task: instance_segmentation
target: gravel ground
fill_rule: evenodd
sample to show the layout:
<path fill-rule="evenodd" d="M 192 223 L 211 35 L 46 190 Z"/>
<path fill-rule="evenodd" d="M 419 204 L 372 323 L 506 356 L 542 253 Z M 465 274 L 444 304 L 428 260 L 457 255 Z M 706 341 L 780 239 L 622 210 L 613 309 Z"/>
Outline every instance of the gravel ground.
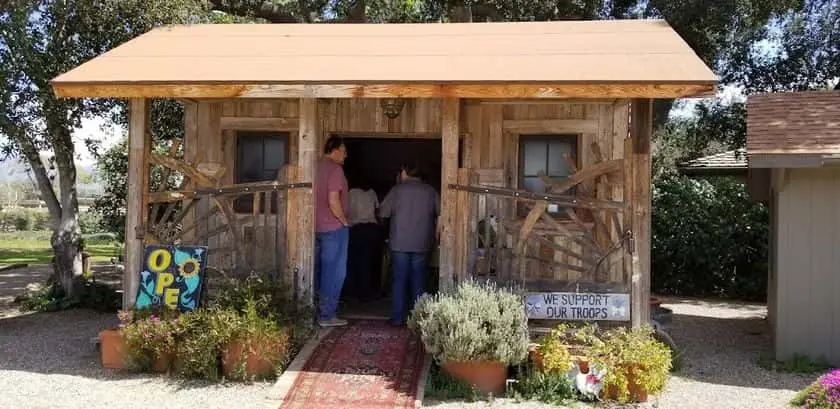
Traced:
<path fill-rule="evenodd" d="M 96 349 L 91 341 L 101 329 L 116 325 L 116 318 L 111 314 L 103 315 L 88 311 L 72 311 L 14 316 L 7 309 L 6 317 L 0 318 L 0 391 L 0 408 L 85 408 L 189 408 L 277 408 L 279 404 L 267 383 L 219 385 L 180 382 L 163 376 L 133 375 L 100 368 Z M 675 312 L 670 332 L 684 352 L 684 366 L 670 381 L 662 396 L 642 406 L 673 409 L 718 409 L 783 408 L 796 391 L 804 387 L 815 377 L 771 372 L 756 366 L 758 353 L 769 351 L 769 333 L 764 319 L 765 308 L 761 305 L 684 300 L 667 300 L 666 305 Z M 551 406 L 532 403 L 518 404 L 505 400 L 490 402 L 425 402 L 425 406 L 440 409 L 495 408 L 539 409 Z"/>
<path fill-rule="evenodd" d="M 262 383 L 253 384 L 211 385 L 203 383 L 181 382 L 163 376 L 135 375 L 101 368 L 95 347 L 91 340 L 101 329 L 111 327 L 117 323 L 115 315 L 104 315 L 88 311 L 77 310 L 54 313 L 34 314 L 0 319 L 0 391 L 0 408 L 53 409 L 78 409 L 183 408 L 277 408 L 280 402 L 268 400 L 272 384 Z"/>
<path fill-rule="evenodd" d="M 760 353 L 769 356 L 770 346 L 769 327 L 764 319 L 767 310 L 763 305 L 686 299 L 666 299 L 664 306 L 673 309 L 674 315 L 669 332 L 683 352 L 683 367 L 669 381 L 665 392 L 639 408 L 692 409 L 764 409 L 787 408 L 787 404 L 797 391 L 803 388 L 817 376 L 773 372 L 761 368 L 755 364 Z M 498 400 L 492 403 L 426 402 L 425 406 L 438 409 L 501 408 L 541 409 L 549 406 L 532 403 L 517 405 L 505 400 Z M 588 407 L 582 404 L 577 407 Z"/>

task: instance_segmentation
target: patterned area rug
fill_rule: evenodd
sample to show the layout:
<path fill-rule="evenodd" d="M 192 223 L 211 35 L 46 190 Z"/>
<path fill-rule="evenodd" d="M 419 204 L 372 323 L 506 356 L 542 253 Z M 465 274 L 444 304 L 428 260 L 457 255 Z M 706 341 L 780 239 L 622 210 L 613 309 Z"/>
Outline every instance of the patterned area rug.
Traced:
<path fill-rule="evenodd" d="M 421 341 L 406 329 L 389 326 L 386 321 L 362 320 L 350 322 L 349 326 L 336 328 L 323 338 L 297 377 L 291 389 L 287 394 L 281 407 L 285 409 L 311 408 L 326 409 L 401 409 L 414 408 L 418 379 L 422 371 L 425 355 Z"/>

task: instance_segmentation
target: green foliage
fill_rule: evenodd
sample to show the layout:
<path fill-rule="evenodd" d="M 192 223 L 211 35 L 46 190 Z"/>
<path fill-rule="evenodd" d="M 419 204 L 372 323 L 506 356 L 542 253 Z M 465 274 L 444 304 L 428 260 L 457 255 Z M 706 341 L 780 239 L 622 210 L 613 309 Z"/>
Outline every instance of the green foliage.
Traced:
<path fill-rule="evenodd" d="M 671 352 L 668 347 L 653 338 L 653 329 L 647 326 L 631 329 L 621 327 L 607 331 L 596 338 L 588 345 L 586 354 L 594 364 L 607 368 L 607 372 L 603 379 L 604 388 L 616 387 L 619 402 L 626 402 L 629 398 L 629 387 L 630 377 L 634 377 L 634 383 L 641 387 L 650 394 L 656 394 L 663 389 L 671 368 Z"/>
<path fill-rule="evenodd" d="M 540 338 L 538 349 L 539 353 L 542 358 L 542 370 L 547 373 L 564 374 L 568 372 L 572 366 L 572 357 L 567 344 L 564 341 L 568 327 L 562 323 L 550 331 L 552 332 Z"/>
<path fill-rule="evenodd" d="M 178 375 L 188 378 L 194 378 L 212 380 L 218 380 L 220 376 L 219 364 L 222 348 L 226 347 L 232 339 L 241 321 L 240 317 L 235 311 L 215 308 L 201 309 L 180 315 L 176 327 L 176 355 L 175 370 Z"/>
<path fill-rule="evenodd" d="M 279 325 L 275 315 L 260 315 L 257 311 L 255 302 L 249 301 L 239 323 L 234 330 L 231 339 L 241 345 L 239 359 L 240 365 L 230 374 L 230 378 L 236 380 L 247 380 L 245 376 L 245 367 L 247 363 L 247 355 L 253 352 L 259 352 L 259 357 L 272 363 L 277 375 L 289 362 L 291 355 L 289 331 Z"/>
<path fill-rule="evenodd" d="M 749 198 L 743 183 L 725 178 L 695 180 L 675 175 L 663 175 L 655 181 L 653 190 L 652 241 L 652 290 L 658 293 L 685 296 L 723 297 L 761 301 L 766 298 L 769 226 L 769 212 L 765 206 Z"/>
<path fill-rule="evenodd" d="M 157 358 L 172 354 L 175 350 L 176 314 L 167 308 L 137 309 L 129 311 L 121 311 L 119 317 L 121 322 L 120 331 L 126 346 L 126 363 L 129 368 L 141 371 L 151 370 Z"/>
<path fill-rule="evenodd" d="M 821 357 L 817 359 L 813 359 L 805 355 L 799 354 L 795 354 L 789 358 L 783 361 L 777 361 L 760 353 L 756 360 L 756 364 L 760 367 L 767 370 L 790 373 L 811 374 L 825 371 L 831 367 L 825 358 Z"/>
<path fill-rule="evenodd" d="M 426 382 L 425 393 L 424 397 L 441 400 L 464 400 L 470 402 L 479 400 L 481 393 L 474 387 L 462 381 L 453 378 L 447 374 L 436 364 L 432 364 Z"/>
<path fill-rule="evenodd" d="M 110 286 L 91 280 L 83 279 L 81 282 L 75 295 L 68 297 L 61 286 L 54 282 L 50 282 L 34 291 L 28 291 L 22 295 L 15 298 L 15 302 L 21 311 L 31 311 L 48 312 L 79 308 L 91 309 L 102 312 L 115 312 L 120 308 L 122 301 L 121 295 Z"/>
<path fill-rule="evenodd" d="M 526 358 L 529 339 L 526 316 L 520 297 L 507 289 L 498 288 L 492 283 L 463 282 L 452 292 L 433 295 L 425 294 L 419 299 L 409 319 L 409 327 L 419 333 L 427 351 L 439 362 L 492 360 L 508 364 L 518 364 Z"/>
<path fill-rule="evenodd" d="M 238 313 L 247 317 L 269 317 L 280 326 L 286 329 L 291 340 L 291 347 L 294 351 L 299 348 L 313 335 L 315 330 L 312 319 L 314 312 L 309 308 L 303 307 L 295 301 L 288 284 L 270 276 L 261 276 L 251 275 L 243 278 L 227 278 L 221 285 L 220 290 L 213 301 L 213 305 L 221 308 L 234 310 Z"/>
<path fill-rule="evenodd" d="M 537 370 L 532 367 L 527 367 L 523 375 L 519 376 L 514 386 L 511 394 L 514 399 L 521 401 L 534 400 L 554 405 L 566 405 L 575 398 L 575 392 L 570 379 L 566 376 L 566 372 L 546 372 Z"/>

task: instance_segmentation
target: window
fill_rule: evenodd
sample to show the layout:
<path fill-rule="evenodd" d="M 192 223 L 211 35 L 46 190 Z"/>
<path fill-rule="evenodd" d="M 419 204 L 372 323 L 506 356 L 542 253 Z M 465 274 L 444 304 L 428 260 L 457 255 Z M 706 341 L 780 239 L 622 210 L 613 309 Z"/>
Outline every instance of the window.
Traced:
<path fill-rule="evenodd" d="M 556 183 L 568 178 L 571 172 L 566 156 L 570 158 L 573 163 L 577 163 L 577 135 L 546 135 L 530 136 L 522 135 L 519 148 L 520 154 L 520 178 L 519 182 L 520 188 L 530 192 L 539 193 L 544 193 L 548 191 L 548 187 L 540 177 L 541 173 L 551 179 Z M 549 212 L 554 213 L 559 211 L 556 206 L 549 206 Z"/>
<path fill-rule="evenodd" d="M 249 132 L 241 131 L 237 132 L 236 143 L 235 183 L 244 183 L 276 180 L 279 171 L 288 161 L 288 148 L 289 134 L 273 132 Z M 251 213 L 253 206 L 253 195 L 245 195 L 238 197 L 234 204 L 235 211 L 239 213 Z M 276 204 L 277 192 L 271 194 L 271 213 L 277 213 Z M 265 203 L 261 203 L 260 212 L 264 211 Z"/>

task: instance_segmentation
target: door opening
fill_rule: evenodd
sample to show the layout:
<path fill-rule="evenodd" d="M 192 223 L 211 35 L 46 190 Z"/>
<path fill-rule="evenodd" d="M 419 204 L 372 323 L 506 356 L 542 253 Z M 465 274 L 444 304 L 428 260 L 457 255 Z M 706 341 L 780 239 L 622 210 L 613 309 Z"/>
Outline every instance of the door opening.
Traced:
<path fill-rule="evenodd" d="M 418 138 L 388 138 L 349 136 L 344 139 L 348 154 L 344 166 L 349 188 L 373 189 L 380 203 L 395 184 L 403 164 L 416 163 L 421 167 L 423 180 L 440 192 L 441 184 L 441 161 L 442 147 L 440 139 Z M 390 314 L 390 301 L 392 281 L 387 241 L 389 229 L 386 219 L 375 226 L 351 226 L 347 276 L 342 293 L 343 313 L 353 316 L 386 317 Z M 426 292 L 436 291 L 438 278 L 437 260 L 430 260 L 438 255 L 431 252 L 426 285 Z"/>

